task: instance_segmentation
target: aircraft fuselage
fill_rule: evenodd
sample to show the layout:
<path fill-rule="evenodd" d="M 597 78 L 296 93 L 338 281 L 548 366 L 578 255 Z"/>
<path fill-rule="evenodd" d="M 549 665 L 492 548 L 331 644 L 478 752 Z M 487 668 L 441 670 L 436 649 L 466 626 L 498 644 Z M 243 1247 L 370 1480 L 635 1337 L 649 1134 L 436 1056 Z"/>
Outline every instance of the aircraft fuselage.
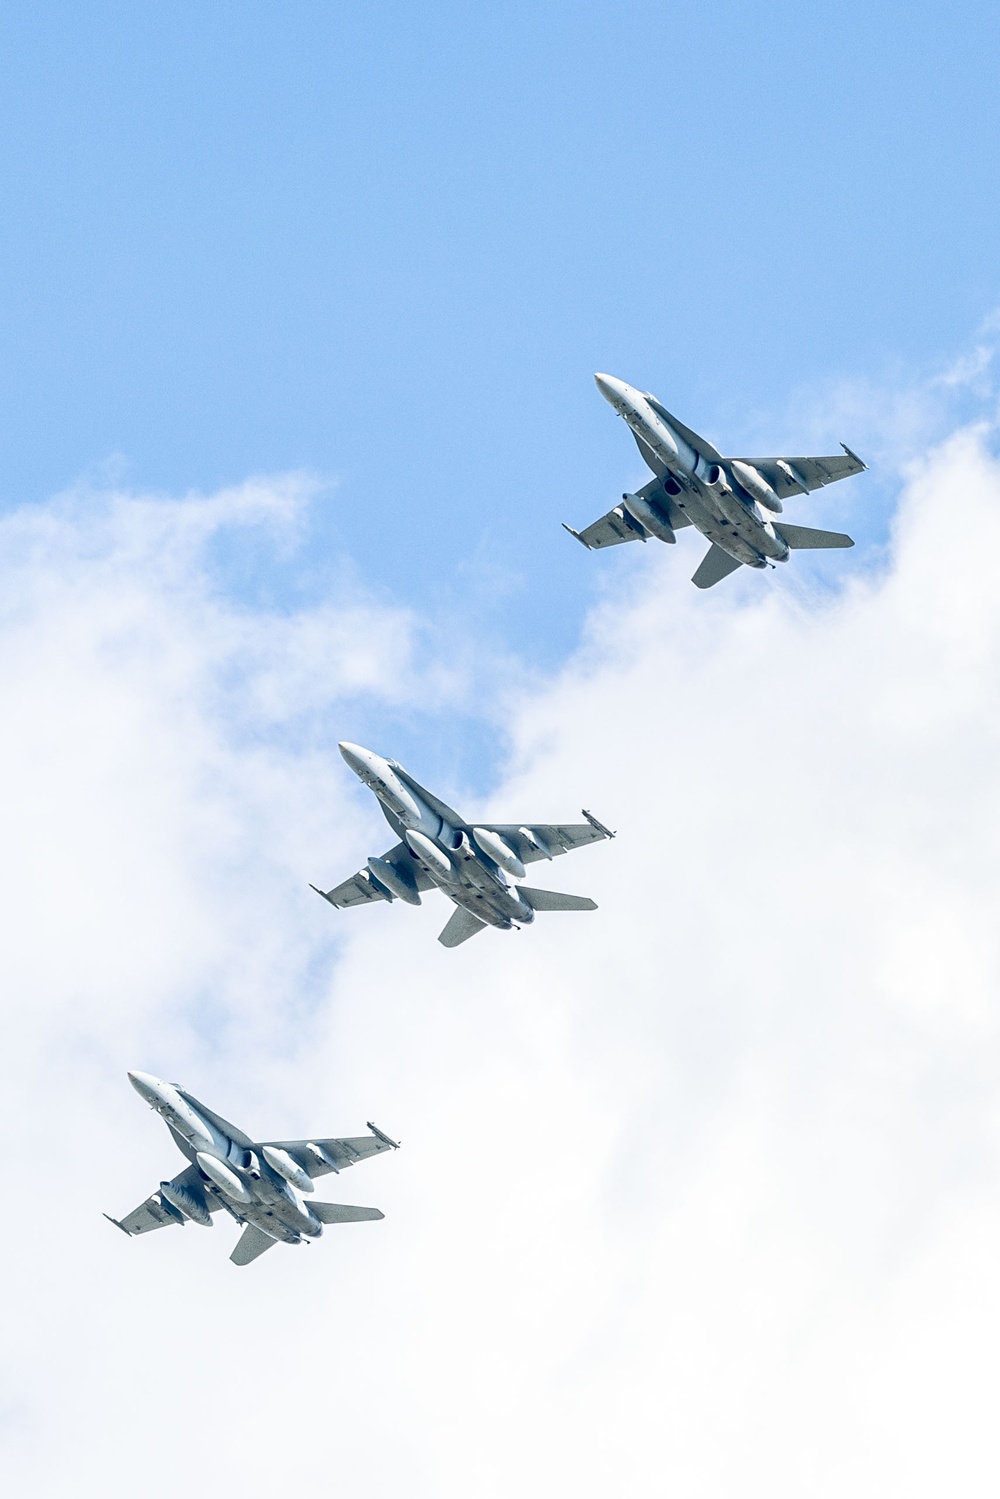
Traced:
<path fill-rule="evenodd" d="M 252 1224 L 276 1240 L 290 1244 L 321 1235 L 323 1226 L 300 1193 L 256 1152 L 229 1138 L 187 1101 L 174 1086 L 143 1072 L 129 1072 L 129 1078 L 137 1092 L 163 1117 L 180 1149 L 198 1170 L 202 1198 L 185 1201 L 183 1194 L 172 1194 L 170 1184 L 161 1182 L 160 1197 L 165 1209 L 180 1221 L 211 1222 L 207 1212 L 208 1199 L 215 1198 L 240 1224 Z"/>
<path fill-rule="evenodd" d="M 339 749 L 348 765 L 375 794 L 388 822 L 407 847 L 416 867 L 456 905 L 464 908 L 480 920 L 501 930 L 532 922 L 535 914 L 505 877 L 504 871 L 477 846 L 464 826 L 457 827 L 425 802 L 396 764 L 360 746 L 342 742 Z M 377 860 L 369 860 L 368 873 L 390 899 L 394 898 L 393 889 L 385 883 L 385 871 L 381 877 Z"/>
<path fill-rule="evenodd" d="M 704 536 L 742 564 L 758 569 L 788 558 L 789 549 L 757 502 L 741 486 L 725 465 L 708 460 L 677 433 L 644 394 L 616 377 L 600 374 L 595 377 L 602 394 L 667 471 L 665 483 L 672 502 Z M 641 515 L 633 517 L 641 527 Z"/>

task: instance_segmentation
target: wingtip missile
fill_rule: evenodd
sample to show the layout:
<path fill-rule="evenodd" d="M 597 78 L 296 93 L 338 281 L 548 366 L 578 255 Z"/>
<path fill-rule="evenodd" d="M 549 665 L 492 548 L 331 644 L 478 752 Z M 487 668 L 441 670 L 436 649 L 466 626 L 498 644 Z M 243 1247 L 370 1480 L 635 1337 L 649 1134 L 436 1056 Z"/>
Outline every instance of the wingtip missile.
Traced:
<path fill-rule="evenodd" d="M 849 448 L 845 443 L 841 442 L 840 445 L 848 457 L 859 464 L 862 471 L 866 471 L 868 466 L 860 457 Z"/>
<path fill-rule="evenodd" d="M 330 898 L 328 894 L 310 883 L 309 887 L 317 893 L 320 894 L 322 898 L 331 904 L 335 904 Z"/>
<path fill-rule="evenodd" d="M 368 1127 L 372 1132 L 376 1138 L 388 1146 L 394 1149 L 400 1148 L 400 1144 L 392 1139 L 382 1131 L 371 1121 L 366 1121 Z"/>
<path fill-rule="evenodd" d="M 106 1219 L 120 1229 L 126 1236 L 131 1237 L 130 1233 L 119 1220 L 114 1219 L 111 1215 L 104 1213 L 103 1215 Z"/>
<path fill-rule="evenodd" d="M 586 809 L 581 809 L 584 817 L 591 826 L 605 838 L 613 839 L 617 834 L 604 825 L 590 812 Z"/>
<path fill-rule="evenodd" d="M 561 523 L 563 528 L 567 530 L 569 534 L 578 540 L 588 550 L 592 549 L 579 532 L 566 523 Z"/>

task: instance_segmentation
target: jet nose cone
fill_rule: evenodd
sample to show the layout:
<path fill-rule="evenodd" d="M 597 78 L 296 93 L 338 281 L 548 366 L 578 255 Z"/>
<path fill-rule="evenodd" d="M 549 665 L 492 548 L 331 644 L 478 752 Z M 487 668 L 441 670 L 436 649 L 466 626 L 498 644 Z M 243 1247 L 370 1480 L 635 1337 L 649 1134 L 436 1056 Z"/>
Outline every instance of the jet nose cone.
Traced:
<path fill-rule="evenodd" d="M 350 768 L 357 774 L 361 774 L 363 769 L 367 767 L 371 758 L 371 752 L 360 746 L 346 741 L 339 743 L 338 747 L 343 758 Z"/>
<path fill-rule="evenodd" d="M 606 400 L 614 404 L 620 398 L 627 387 L 624 382 L 617 378 L 604 373 L 596 373 L 594 377 L 599 390 Z"/>
<path fill-rule="evenodd" d="M 156 1096 L 161 1088 L 160 1080 L 150 1074 L 136 1070 L 127 1072 L 128 1079 L 137 1092 L 148 1101 L 151 1096 Z"/>

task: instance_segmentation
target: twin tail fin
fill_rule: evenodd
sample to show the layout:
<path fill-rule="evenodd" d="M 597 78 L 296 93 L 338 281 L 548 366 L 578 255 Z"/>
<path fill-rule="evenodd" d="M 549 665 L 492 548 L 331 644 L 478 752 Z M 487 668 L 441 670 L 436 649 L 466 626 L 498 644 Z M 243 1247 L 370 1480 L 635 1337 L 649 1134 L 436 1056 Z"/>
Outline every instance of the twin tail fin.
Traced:
<path fill-rule="evenodd" d="M 380 1209 L 322 1202 L 310 1201 L 308 1206 L 318 1219 L 325 1224 L 379 1220 L 385 1218 Z M 253 1224 L 248 1224 L 230 1256 L 232 1263 L 242 1266 L 250 1263 L 275 1245 L 279 1241 Z"/>
<path fill-rule="evenodd" d="M 535 911 L 589 911 L 597 909 L 596 903 L 590 898 L 519 885 L 515 888 L 522 900 Z M 437 939 L 441 944 L 450 948 L 456 947 L 484 929 L 487 924 L 462 907 L 457 907 Z"/>

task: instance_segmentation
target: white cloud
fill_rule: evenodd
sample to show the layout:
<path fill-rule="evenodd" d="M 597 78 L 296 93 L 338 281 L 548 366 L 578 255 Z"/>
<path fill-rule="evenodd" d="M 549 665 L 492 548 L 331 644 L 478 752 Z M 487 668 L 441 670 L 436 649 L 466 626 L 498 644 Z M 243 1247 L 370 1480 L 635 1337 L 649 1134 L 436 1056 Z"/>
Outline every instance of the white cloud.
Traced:
<path fill-rule="evenodd" d="M 706 596 L 689 587 L 693 547 L 645 549 L 624 595 L 605 600 L 561 679 L 510 699 L 511 767 L 489 810 L 499 817 L 571 818 L 582 803 L 620 829 L 618 840 L 546 866 L 544 883 L 597 896 L 596 916 L 541 916 L 532 930 L 440 949 L 445 904 L 334 914 L 303 888 L 306 878 L 344 876 L 386 836 L 313 725 L 355 693 L 419 698 L 418 621 L 354 596 L 280 619 L 239 609 L 214 587 L 202 551 L 217 525 L 293 525 L 297 499 L 257 490 L 184 504 L 116 501 L 94 513 L 70 504 L 15 518 L 0 535 L 0 675 L 10 728 L 0 748 L 6 786 L 4 904 L 10 932 L 2 1075 L 11 1150 L 4 1283 L 15 1288 L 5 1405 L 11 1492 L 164 1495 L 194 1481 L 263 1494 L 291 1481 L 378 1495 L 690 1494 L 993 1493 L 999 1473 L 991 1439 L 998 1319 L 997 867 L 1000 470 L 972 428 L 925 457 L 906 485 L 885 570 L 814 597 L 798 571 L 734 578 Z M 251 1131 L 353 1130 L 368 1117 L 403 1136 L 404 1149 L 337 1182 L 343 1200 L 378 1203 L 387 1220 L 234 1270 L 225 1226 L 127 1243 L 98 1214 L 128 1208 L 176 1164 L 165 1133 L 123 1082 L 132 1064 L 170 1073 Z"/>

